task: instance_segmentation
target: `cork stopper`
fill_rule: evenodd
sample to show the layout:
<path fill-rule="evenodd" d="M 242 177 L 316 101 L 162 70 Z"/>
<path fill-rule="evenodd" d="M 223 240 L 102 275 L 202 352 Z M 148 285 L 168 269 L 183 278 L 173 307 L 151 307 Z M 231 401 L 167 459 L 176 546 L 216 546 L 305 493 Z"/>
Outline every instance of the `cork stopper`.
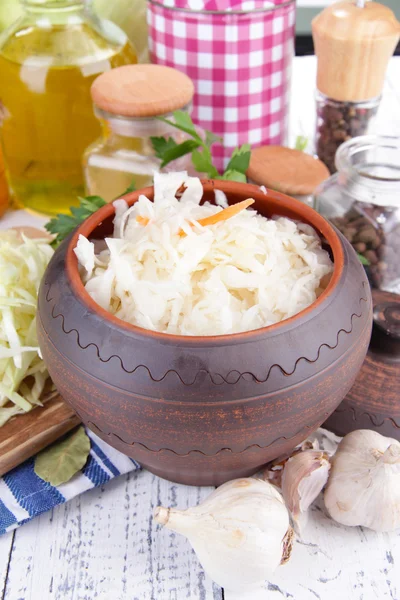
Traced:
<path fill-rule="evenodd" d="M 194 86 L 191 80 L 185 74 L 166 66 L 146 64 L 124 65 L 101 74 L 93 83 L 91 89 L 92 98 L 95 105 L 106 112 L 127 117 L 152 117 L 165 114 L 182 108 L 191 102 L 194 92 Z"/>
<path fill-rule="evenodd" d="M 382 91 L 388 63 L 400 38 L 400 25 L 391 9 L 375 2 L 362 3 L 357 0 L 346 0 L 333 4 L 325 9 L 312 20 L 312 28 L 315 50 L 318 60 L 317 87 L 320 92 L 335 100 L 347 102 L 356 102 L 378 97 Z"/>
<path fill-rule="evenodd" d="M 252 150 L 247 176 L 258 185 L 263 185 L 269 188 L 289 195 L 304 196 L 312 194 L 318 185 L 328 178 L 330 174 L 326 166 L 318 159 L 301 151 L 280 146 L 263 146 Z"/>

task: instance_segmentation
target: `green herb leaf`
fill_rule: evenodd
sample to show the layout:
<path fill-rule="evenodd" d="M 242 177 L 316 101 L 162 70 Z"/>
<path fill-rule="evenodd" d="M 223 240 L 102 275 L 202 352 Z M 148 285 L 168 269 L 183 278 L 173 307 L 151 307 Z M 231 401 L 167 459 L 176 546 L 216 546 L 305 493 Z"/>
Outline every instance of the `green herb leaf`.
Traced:
<path fill-rule="evenodd" d="M 57 486 L 68 481 L 79 471 L 83 468 L 87 460 L 90 450 L 90 440 L 85 431 L 84 427 L 80 426 L 77 430 L 74 431 L 61 441 L 54 444 L 39 453 L 36 457 L 34 465 L 34 471 L 40 478 L 54 486 Z"/>
<path fill-rule="evenodd" d="M 243 182 L 247 182 L 246 173 L 249 165 L 251 152 L 251 148 L 249 144 L 245 144 L 234 151 L 225 171 L 221 177 L 212 162 L 211 152 L 210 147 L 217 142 L 222 143 L 222 139 L 209 131 L 205 131 L 205 140 L 198 134 L 191 118 L 185 111 L 176 111 L 173 113 L 174 121 L 159 116 L 158 119 L 179 130 L 183 131 L 193 138 L 177 145 L 171 138 L 152 137 L 151 141 L 156 154 L 162 162 L 161 167 L 163 167 L 173 160 L 191 152 L 192 154 L 192 163 L 198 172 L 207 174 L 209 177 Z M 201 147 L 201 151 L 197 149 Z"/>
<path fill-rule="evenodd" d="M 207 130 L 204 132 L 206 133 L 205 144 L 210 148 L 212 144 L 216 143 L 217 142 L 222 144 L 223 142 L 222 138 Z"/>
<path fill-rule="evenodd" d="M 200 173 L 206 173 L 208 177 L 213 178 L 219 177 L 219 173 L 212 163 L 211 151 L 207 148 L 203 148 L 201 152 L 195 149 L 192 153 L 192 162 L 196 170 Z"/>
<path fill-rule="evenodd" d="M 132 179 L 132 180 L 130 184 L 127 189 L 116 198 L 115 199 L 115 200 L 120 198 L 125 195 L 134 191 L 136 191 L 136 186 L 135 179 Z"/>
<path fill-rule="evenodd" d="M 80 203 L 78 207 L 71 207 L 71 215 L 59 214 L 51 219 L 45 226 L 45 227 L 48 232 L 56 235 L 55 241 L 54 239 L 51 245 L 56 246 L 67 237 L 79 225 L 88 217 L 107 203 L 100 196 L 89 196 L 85 198 L 79 197 Z"/>
<path fill-rule="evenodd" d="M 53 218 L 45 225 L 45 229 L 50 233 L 56 235 L 56 238 L 52 241 L 51 245 L 54 247 L 58 246 L 76 227 L 78 223 L 76 218 L 70 215 L 60 214 Z"/>
<path fill-rule="evenodd" d="M 359 259 L 361 264 L 365 266 L 370 266 L 370 262 L 366 257 L 359 253 L 357 253 L 357 255 Z"/>
<path fill-rule="evenodd" d="M 90 214 L 91 214 L 106 204 L 105 200 L 99 196 L 94 195 L 92 196 L 82 197 L 78 197 L 80 202 L 80 206 L 86 210 Z"/>
<path fill-rule="evenodd" d="M 244 144 L 239 148 L 235 149 L 232 154 L 232 156 L 226 168 L 225 173 L 229 171 L 237 171 L 244 174 L 247 170 L 249 165 L 251 153 L 251 148 L 249 144 Z"/>
<path fill-rule="evenodd" d="M 295 144 L 295 149 L 300 151 L 304 151 L 307 147 L 308 143 L 308 139 L 306 136 L 300 135 L 298 136 L 297 136 Z"/>
<path fill-rule="evenodd" d="M 171 136 L 167 139 L 164 137 L 151 137 L 152 146 L 155 152 L 156 157 L 163 161 L 165 153 L 173 148 L 177 146 L 177 144 Z"/>
<path fill-rule="evenodd" d="M 164 167 L 172 161 L 192 152 L 194 150 L 198 148 L 200 144 L 195 140 L 189 139 L 178 145 L 169 149 L 164 153 L 163 158 L 161 165 L 161 169 Z"/>
<path fill-rule="evenodd" d="M 223 177 L 222 175 L 221 179 L 226 180 L 240 182 L 245 183 L 247 182 L 247 178 L 245 174 L 237 170 L 231 169 L 225 171 Z"/>
<path fill-rule="evenodd" d="M 186 133 L 196 140 L 201 144 L 202 140 L 198 134 L 192 121 L 189 116 L 189 122 L 185 119 L 180 119 L 178 115 L 178 120 L 180 123 L 176 122 L 176 117 L 181 111 L 174 112 L 175 121 L 167 119 L 163 117 L 156 117 L 161 121 L 177 129 Z"/>
<path fill-rule="evenodd" d="M 176 127 L 192 136 L 192 137 L 200 142 L 202 141 L 201 138 L 197 132 L 194 124 L 190 116 L 187 112 L 183 111 L 174 111 L 173 115 Z"/>

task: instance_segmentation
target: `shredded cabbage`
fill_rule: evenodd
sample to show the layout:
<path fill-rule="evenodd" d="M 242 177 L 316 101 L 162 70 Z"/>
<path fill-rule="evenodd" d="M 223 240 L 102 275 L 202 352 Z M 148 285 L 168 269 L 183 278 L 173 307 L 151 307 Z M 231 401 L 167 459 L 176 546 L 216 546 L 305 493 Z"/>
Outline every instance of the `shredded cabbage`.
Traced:
<path fill-rule="evenodd" d="M 88 293 L 102 307 L 123 320 L 141 327 L 166 333 L 188 335 L 212 335 L 236 333 L 270 325 L 294 315 L 314 302 L 326 286 L 333 268 L 329 254 L 322 248 L 319 236 L 311 226 L 281 217 L 267 219 L 250 208 L 214 225 L 203 226 L 197 221 L 221 211 L 225 201 L 222 194 L 217 195 L 218 206 L 207 203 L 200 205 L 202 190 L 200 181 L 183 173 L 155 174 L 155 192 L 154 203 L 142 195 L 130 209 L 121 199 L 115 203 L 114 236 L 106 239 L 102 249 L 80 235 L 75 251 L 81 268 L 81 275 Z"/>
<path fill-rule="evenodd" d="M 31 239 L 13 230 L 0 232 L 0 427 L 12 416 L 29 411 L 36 405 L 41 405 L 40 398 L 48 378 L 46 366 L 40 357 L 36 331 L 36 317 L 37 295 L 40 282 L 53 251 L 47 238 L 39 239 Z"/>

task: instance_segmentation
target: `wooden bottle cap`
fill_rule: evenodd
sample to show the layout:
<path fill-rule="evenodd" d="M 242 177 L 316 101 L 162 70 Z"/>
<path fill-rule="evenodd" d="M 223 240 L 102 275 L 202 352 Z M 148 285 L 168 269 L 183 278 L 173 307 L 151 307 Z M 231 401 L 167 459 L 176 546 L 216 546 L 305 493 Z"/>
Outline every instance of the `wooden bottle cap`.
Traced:
<path fill-rule="evenodd" d="M 91 93 L 94 104 L 101 109 L 107 112 L 128 117 L 151 117 L 165 114 L 182 108 L 191 102 L 194 94 L 194 85 L 190 78 L 184 74 L 170 67 L 158 65 L 144 64 L 137 64 L 118 67 L 102 74 L 92 83 Z"/>
<path fill-rule="evenodd" d="M 391 9 L 375 2 L 366 2 L 364 7 L 357 6 L 356 0 L 346 0 L 333 4 L 325 9 L 312 20 L 312 28 L 315 50 L 318 59 L 317 82 L 317 89 L 330 98 L 340 101 L 356 102 L 378 97 L 382 91 L 388 62 L 393 53 L 400 36 L 400 25 Z"/>
<path fill-rule="evenodd" d="M 322 161 L 301 151 L 280 146 L 263 146 L 252 150 L 247 176 L 256 183 L 286 194 L 298 196 L 311 194 L 315 191 L 316 187 L 330 176 L 329 171 Z"/>

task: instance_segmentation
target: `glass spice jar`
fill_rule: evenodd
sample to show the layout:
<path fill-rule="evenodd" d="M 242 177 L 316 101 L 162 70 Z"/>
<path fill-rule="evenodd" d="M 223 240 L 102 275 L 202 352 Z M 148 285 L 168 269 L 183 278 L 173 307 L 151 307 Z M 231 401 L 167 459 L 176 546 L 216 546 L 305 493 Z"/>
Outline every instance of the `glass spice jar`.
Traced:
<path fill-rule="evenodd" d="M 338 172 L 332 176 L 317 189 L 314 198 L 314 207 L 337 227 L 350 242 L 365 264 L 372 288 L 400 294 L 400 262 L 398 257 L 400 253 L 400 137 L 368 135 L 352 139 L 344 143 L 336 153 L 336 165 Z"/>
<path fill-rule="evenodd" d="M 190 111 L 194 89 L 193 83 L 186 75 L 169 67 L 154 65 L 132 65 L 114 69 L 98 77 L 92 86 L 91 90 L 95 114 L 102 124 L 102 136 L 87 148 L 83 157 L 83 165 L 87 194 L 98 195 L 108 201 L 115 200 L 133 181 L 137 190 L 152 184 L 154 172 L 161 170 L 161 161 L 156 156 L 150 137 L 171 137 L 179 144 L 188 138 L 175 128 L 157 118 L 161 116 L 172 119 L 172 112 L 176 110 Z M 190 172 L 191 158 L 190 154 L 168 164 L 165 170 L 186 170 Z"/>
<path fill-rule="evenodd" d="M 317 125 L 315 145 L 317 154 L 319 158 L 328 168 L 331 174 L 336 173 L 335 160 L 336 151 L 342 143 L 352 138 L 367 134 L 371 131 L 371 127 L 378 110 L 380 101 L 380 97 L 360 102 L 344 102 L 335 100 L 326 96 L 317 90 Z"/>
<path fill-rule="evenodd" d="M 371 133 L 370 127 L 373 119 L 377 112 L 383 88 L 388 62 L 398 42 L 400 34 L 400 25 L 393 11 L 378 2 L 340 0 L 325 8 L 312 20 L 312 32 L 317 60 L 317 115 L 316 148 L 318 157 L 325 163 L 331 173 L 335 172 L 335 152 L 341 144 L 354 137 Z"/>

